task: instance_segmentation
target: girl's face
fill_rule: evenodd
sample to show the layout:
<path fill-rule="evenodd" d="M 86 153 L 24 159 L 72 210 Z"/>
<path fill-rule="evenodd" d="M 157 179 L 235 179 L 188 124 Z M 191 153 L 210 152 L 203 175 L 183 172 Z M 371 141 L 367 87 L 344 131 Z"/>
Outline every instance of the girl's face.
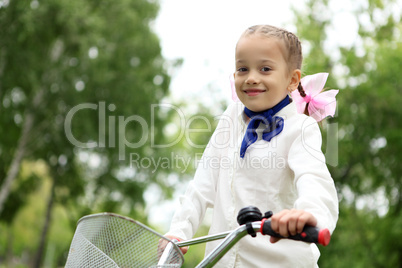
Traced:
<path fill-rule="evenodd" d="M 300 80 L 301 71 L 297 69 L 289 72 L 288 64 L 285 60 L 285 46 L 279 39 L 272 37 L 268 37 L 257 34 L 253 34 L 241 38 L 237 44 L 235 58 L 236 58 L 235 85 L 237 95 L 241 102 L 249 109 L 255 112 L 263 111 L 273 107 L 285 98 L 289 92 L 297 88 Z"/>

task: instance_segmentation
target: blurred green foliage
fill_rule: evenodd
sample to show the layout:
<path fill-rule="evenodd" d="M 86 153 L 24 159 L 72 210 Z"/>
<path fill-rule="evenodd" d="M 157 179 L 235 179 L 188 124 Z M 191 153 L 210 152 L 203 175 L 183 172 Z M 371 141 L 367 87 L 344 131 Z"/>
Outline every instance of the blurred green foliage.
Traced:
<path fill-rule="evenodd" d="M 140 167 L 130 168 L 130 155 L 134 153 L 140 157 L 158 155 L 158 151 L 152 151 L 151 137 L 156 144 L 165 138 L 162 130 L 165 124 L 159 117 L 152 117 L 152 107 L 159 104 L 168 93 L 170 78 L 168 72 L 169 64 L 162 59 L 159 39 L 151 29 L 150 24 L 157 14 L 159 6 L 154 2 L 143 0 L 100 1 L 96 0 L 74 1 L 67 0 L 19 1 L 0 1 L 0 198 L 0 262 L 7 267 L 22 265 L 55 267 L 64 265 L 67 251 L 77 221 L 82 215 L 102 211 L 120 212 L 146 222 L 145 205 L 143 194 L 148 185 L 156 182 L 164 192 L 161 197 L 169 194 L 164 180 L 149 169 Z M 24 167 L 30 167 L 31 171 L 23 174 Z M 40 165 L 42 172 L 34 172 Z"/>
<path fill-rule="evenodd" d="M 400 107 L 402 100 L 402 77 L 400 73 L 402 67 L 401 8 L 395 0 L 361 1 L 354 2 L 351 12 L 358 25 L 358 33 L 355 40 L 345 40 L 350 44 L 327 47 L 326 40 L 334 36 L 329 36 L 329 30 L 334 27 L 332 19 L 337 15 L 330 8 L 332 1 L 310 0 L 306 4 L 306 13 L 295 11 L 297 31 L 303 42 L 309 44 L 311 48 L 306 56 L 305 74 L 329 71 L 330 75 L 326 87 L 341 89 L 337 96 L 338 110 L 336 118 L 328 120 L 324 126 L 331 125 L 337 129 L 338 164 L 329 167 L 338 189 L 340 200 L 340 212 L 338 225 L 329 246 L 321 249 L 320 267 L 402 267 L 402 232 L 400 227 L 402 211 L 402 168 L 400 164 L 402 160 L 402 111 Z M 339 39 L 347 37 L 340 34 Z"/>

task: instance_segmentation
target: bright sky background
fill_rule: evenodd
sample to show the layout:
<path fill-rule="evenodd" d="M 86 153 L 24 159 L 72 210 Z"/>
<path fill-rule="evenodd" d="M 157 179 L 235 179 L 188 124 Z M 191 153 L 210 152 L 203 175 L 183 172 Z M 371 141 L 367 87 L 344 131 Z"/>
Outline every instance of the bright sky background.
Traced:
<path fill-rule="evenodd" d="M 291 31 L 295 31 L 294 18 L 291 6 L 300 12 L 305 12 L 304 0 L 206 0 L 202 1 L 188 0 L 159 0 L 161 8 L 154 25 L 155 30 L 161 40 L 162 53 L 166 60 L 184 59 L 183 65 L 172 74 L 171 95 L 172 100 L 197 100 L 212 106 L 222 99 L 231 101 L 231 94 L 229 80 L 229 76 L 234 70 L 234 51 L 236 43 L 240 35 L 247 27 L 257 24 L 270 24 L 285 28 Z M 337 0 L 329 2 L 329 8 L 322 8 L 321 17 L 326 18 L 331 18 L 332 23 L 328 29 L 328 39 L 325 46 L 329 53 L 336 59 L 338 56 L 335 48 L 340 45 L 344 46 L 359 43 L 356 16 L 350 11 L 357 10 L 359 6 L 366 6 L 366 1 Z M 367 14 L 359 14 L 358 20 L 364 23 L 371 20 Z M 397 10 L 402 1 L 389 8 L 390 12 Z M 384 20 L 383 14 L 374 15 L 376 21 Z M 303 44 L 304 51 L 308 50 L 307 44 Z"/>
<path fill-rule="evenodd" d="M 184 63 L 173 76 L 171 87 L 172 98 L 176 100 L 183 99 L 195 99 L 208 103 L 223 99 L 230 100 L 231 96 L 229 76 L 234 70 L 234 49 L 237 41 L 242 32 L 248 27 L 257 24 L 269 24 L 289 28 L 292 18 L 290 7 L 290 1 L 266 0 L 251 0 L 247 1 L 231 0 L 206 0 L 202 1 L 184 0 L 160 0 L 161 7 L 160 12 L 155 24 L 155 29 L 161 40 L 162 52 L 164 57 L 169 60 L 183 58 Z"/>

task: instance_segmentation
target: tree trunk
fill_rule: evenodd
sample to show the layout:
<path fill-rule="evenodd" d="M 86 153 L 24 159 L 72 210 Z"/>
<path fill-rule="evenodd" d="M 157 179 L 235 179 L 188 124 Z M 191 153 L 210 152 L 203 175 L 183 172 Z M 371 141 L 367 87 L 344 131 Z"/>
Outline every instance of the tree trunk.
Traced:
<path fill-rule="evenodd" d="M 52 185 L 49 198 L 47 204 L 45 221 L 44 222 L 39 245 L 35 258 L 33 265 L 33 268 L 37 268 L 41 267 L 41 265 L 43 257 L 45 251 L 47 236 L 50 226 L 54 202 L 54 199 L 56 184 L 54 176 L 52 179 Z"/>
<path fill-rule="evenodd" d="M 33 125 L 34 117 L 32 113 L 28 113 L 25 118 L 20 139 L 19 139 L 17 147 L 14 153 L 14 156 L 9 169 L 0 191 L 0 216 L 3 210 L 4 206 L 9 194 L 13 180 L 14 181 L 18 174 L 22 160 L 25 155 L 26 149 L 26 145 L 30 136 L 30 132 Z"/>
<path fill-rule="evenodd" d="M 8 197 L 10 192 L 11 186 L 18 174 L 22 160 L 26 153 L 26 146 L 29 140 L 34 121 L 34 113 L 28 108 L 25 113 L 24 121 L 20 138 L 16 149 L 9 169 L 1 187 L 0 192 L 0 216 L 4 208 L 4 205 Z M 41 103 L 44 92 L 44 90 L 39 90 L 35 96 L 32 105 L 32 109 L 36 109 L 39 105 Z"/>
<path fill-rule="evenodd" d="M 2 51 L 0 53 L 0 100 L 2 100 L 2 95 L 3 97 L 4 93 L 2 89 L 2 81 L 4 70 L 6 64 L 5 60 L 6 50 L 3 46 L 2 49 Z M 1 111 L 2 106 L 0 104 L 0 113 Z"/>

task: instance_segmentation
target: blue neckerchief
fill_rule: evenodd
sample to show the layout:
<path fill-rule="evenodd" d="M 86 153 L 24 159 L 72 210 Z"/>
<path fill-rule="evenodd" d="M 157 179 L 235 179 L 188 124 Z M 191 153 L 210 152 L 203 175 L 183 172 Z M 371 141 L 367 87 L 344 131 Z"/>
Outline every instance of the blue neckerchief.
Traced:
<path fill-rule="evenodd" d="M 267 127 L 263 132 L 262 138 L 268 142 L 274 137 L 280 133 L 283 129 L 284 123 L 284 119 L 280 117 L 274 115 L 291 102 L 288 95 L 282 101 L 272 108 L 261 112 L 254 112 L 245 107 L 244 110 L 245 114 L 251 119 L 249 123 L 244 137 L 242 143 L 240 151 L 240 157 L 243 158 L 248 147 L 256 141 L 258 137 L 256 130 L 262 121 Z"/>

